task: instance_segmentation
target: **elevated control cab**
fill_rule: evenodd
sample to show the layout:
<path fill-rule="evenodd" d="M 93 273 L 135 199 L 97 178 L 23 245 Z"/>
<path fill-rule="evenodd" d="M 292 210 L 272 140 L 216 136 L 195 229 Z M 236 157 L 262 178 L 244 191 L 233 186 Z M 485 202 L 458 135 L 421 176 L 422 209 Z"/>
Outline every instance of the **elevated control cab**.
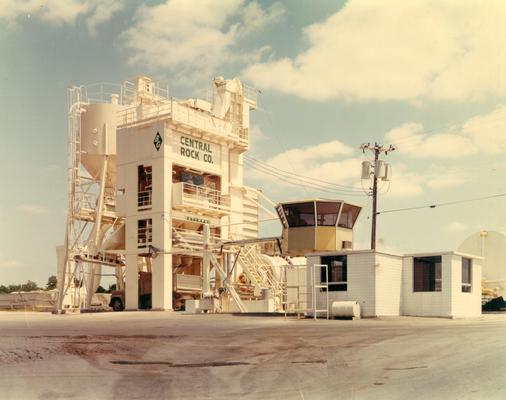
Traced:
<path fill-rule="evenodd" d="M 275 207 L 283 226 L 283 253 L 293 256 L 302 256 L 308 252 L 352 250 L 353 229 L 362 207 L 342 201 L 318 199 L 302 201 L 281 203 Z"/>

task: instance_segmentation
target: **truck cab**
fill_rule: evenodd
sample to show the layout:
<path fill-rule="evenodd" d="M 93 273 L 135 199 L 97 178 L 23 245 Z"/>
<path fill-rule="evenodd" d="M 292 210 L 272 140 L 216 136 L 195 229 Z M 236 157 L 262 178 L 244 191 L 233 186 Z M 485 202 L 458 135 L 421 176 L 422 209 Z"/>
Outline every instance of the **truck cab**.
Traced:
<path fill-rule="evenodd" d="M 138 281 L 139 287 L 139 300 L 138 305 L 139 309 L 151 309 L 152 305 L 151 299 L 152 289 L 152 272 L 139 272 L 139 277 Z M 125 290 L 116 290 L 111 293 L 111 297 L 109 305 L 114 311 L 123 311 L 125 306 Z"/>

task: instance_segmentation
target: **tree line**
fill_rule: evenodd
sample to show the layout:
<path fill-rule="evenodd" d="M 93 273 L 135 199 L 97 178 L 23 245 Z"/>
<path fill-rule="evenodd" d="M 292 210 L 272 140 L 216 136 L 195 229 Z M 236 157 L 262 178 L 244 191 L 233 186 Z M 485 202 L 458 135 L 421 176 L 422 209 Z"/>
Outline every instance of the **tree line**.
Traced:
<path fill-rule="evenodd" d="M 49 290 L 56 289 L 57 285 L 57 280 L 56 276 L 52 275 L 48 279 L 48 280 L 44 288 L 39 287 L 37 283 L 33 281 L 29 280 L 26 283 L 22 284 L 0 285 L 0 293 L 9 293 L 23 291 L 28 292 L 32 291 L 45 290 Z"/>
<path fill-rule="evenodd" d="M 46 283 L 45 287 L 39 287 L 37 283 L 33 281 L 29 280 L 26 283 L 22 284 L 0 285 L 0 294 L 3 294 L 22 291 L 25 292 L 35 291 L 42 290 L 52 290 L 57 288 L 57 278 L 55 275 L 51 275 Z M 106 289 L 100 285 L 95 292 L 99 293 L 110 293 L 114 290 L 116 290 L 116 284 L 111 284 L 108 289 Z"/>

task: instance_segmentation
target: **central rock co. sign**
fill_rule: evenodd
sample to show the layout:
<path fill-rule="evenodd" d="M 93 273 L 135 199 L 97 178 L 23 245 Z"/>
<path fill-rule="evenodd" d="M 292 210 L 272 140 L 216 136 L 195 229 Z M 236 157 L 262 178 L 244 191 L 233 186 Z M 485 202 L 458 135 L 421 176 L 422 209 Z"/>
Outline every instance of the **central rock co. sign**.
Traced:
<path fill-rule="evenodd" d="M 197 161 L 202 161 L 207 163 L 214 164 L 213 156 L 213 152 L 210 143 L 206 142 L 196 139 L 181 135 L 179 140 L 180 148 L 180 156 L 191 158 Z"/>

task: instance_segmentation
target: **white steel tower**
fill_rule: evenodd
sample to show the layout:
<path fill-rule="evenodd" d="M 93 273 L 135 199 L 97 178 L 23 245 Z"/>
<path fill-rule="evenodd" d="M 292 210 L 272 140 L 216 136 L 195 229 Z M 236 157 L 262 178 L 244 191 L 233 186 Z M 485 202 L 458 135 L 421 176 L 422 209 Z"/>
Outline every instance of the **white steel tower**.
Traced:
<path fill-rule="evenodd" d="M 103 84 L 68 88 L 68 205 L 65 244 L 57 249 L 58 261 L 58 278 L 59 298 L 57 306 L 58 310 L 89 307 L 92 296 L 99 284 L 103 264 L 116 267 L 115 274 L 120 278 L 123 263 L 121 258 L 114 249 L 122 246 L 117 242 L 123 228 L 123 220 L 117 216 L 115 209 L 116 145 L 116 113 L 122 106 L 124 89 L 121 85 Z M 118 279 L 119 284 L 124 280 Z"/>

